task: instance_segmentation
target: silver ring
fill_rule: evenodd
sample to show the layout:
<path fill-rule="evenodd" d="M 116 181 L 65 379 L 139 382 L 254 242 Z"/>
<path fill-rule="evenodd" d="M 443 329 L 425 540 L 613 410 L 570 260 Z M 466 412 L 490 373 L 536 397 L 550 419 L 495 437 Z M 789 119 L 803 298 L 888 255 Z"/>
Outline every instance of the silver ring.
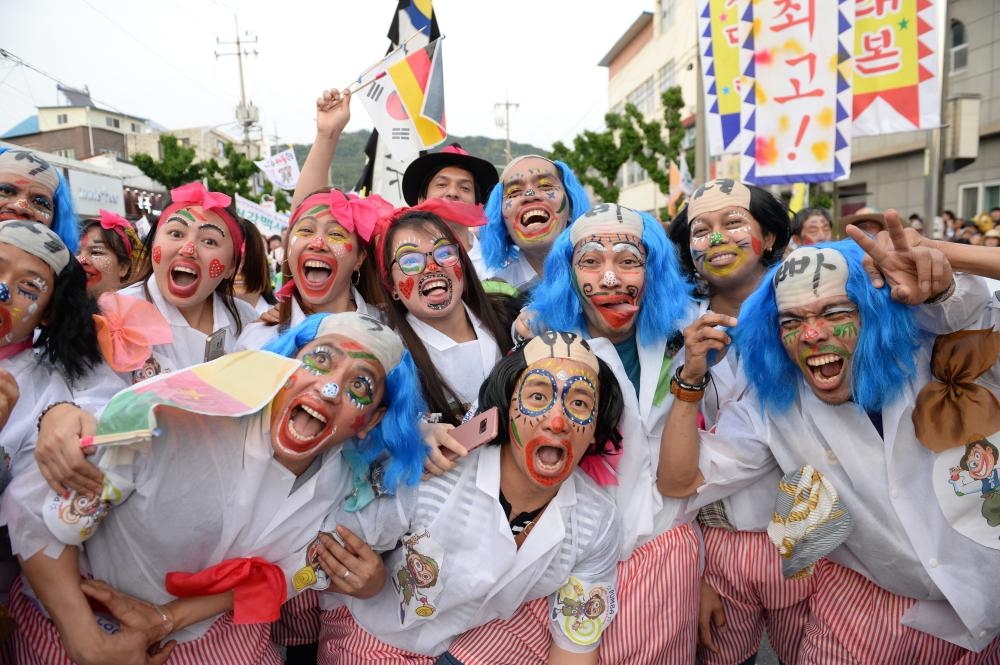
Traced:
<path fill-rule="evenodd" d="M 342 577 L 345 580 L 352 574 L 350 570 L 345 570 L 345 572 Z"/>

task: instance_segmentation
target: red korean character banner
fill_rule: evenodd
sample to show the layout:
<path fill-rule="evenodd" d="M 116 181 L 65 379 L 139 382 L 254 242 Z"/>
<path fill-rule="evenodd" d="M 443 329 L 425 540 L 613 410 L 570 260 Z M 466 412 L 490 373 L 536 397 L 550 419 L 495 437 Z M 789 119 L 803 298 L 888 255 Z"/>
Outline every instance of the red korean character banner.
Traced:
<path fill-rule="evenodd" d="M 849 176 L 852 96 L 851 87 L 854 9 L 855 0 L 759 0 L 747 6 L 742 18 L 747 36 L 740 53 L 745 91 L 742 110 L 743 126 L 748 141 L 740 163 L 744 181 L 759 184 L 832 181 Z"/>
<path fill-rule="evenodd" d="M 938 61 L 935 47 L 937 38 L 935 5 L 931 0 L 856 0 L 853 93 L 854 136 L 869 135 L 934 128 L 940 124 L 940 82 L 937 75 Z"/>

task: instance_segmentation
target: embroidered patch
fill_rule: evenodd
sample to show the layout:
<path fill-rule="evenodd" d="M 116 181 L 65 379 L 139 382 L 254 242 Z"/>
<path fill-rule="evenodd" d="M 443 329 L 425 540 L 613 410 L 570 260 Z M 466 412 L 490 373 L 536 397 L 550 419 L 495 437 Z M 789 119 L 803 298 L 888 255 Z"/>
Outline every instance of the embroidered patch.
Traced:
<path fill-rule="evenodd" d="M 954 529 L 963 535 L 989 548 L 1000 550 L 1000 451 L 1000 431 L 988 437 L 979 437 L 962 446 L 950 448 L 936 455 L 933 471 L 933 486 L 943 514 Z"/>
<path fill-rule="evenodd" d="M 306 549 L 305 559 L 306 565 L 296 571 L 293 575 L 292 581 L 293 587 L 297 592 L 310 587 L 321 591 L 327 589 L 330 585 L 330 580 L 321 566 L 319 560 L 319 549 L 323 547 L 320 537 L 324 532 L 320 532 L 310 543 Z"/>
<path fill-rule="evenodd" d="M 615 589 L 602 584 L 587 588 L 578 578 L 570 576 L 567 582 L 558 590 L 550 615 L 551 619 L 571 641 L 582 646 L 592 645 L 600 639 L 603 629 L 612 619 L 617 612 L 617 601 Z"/>

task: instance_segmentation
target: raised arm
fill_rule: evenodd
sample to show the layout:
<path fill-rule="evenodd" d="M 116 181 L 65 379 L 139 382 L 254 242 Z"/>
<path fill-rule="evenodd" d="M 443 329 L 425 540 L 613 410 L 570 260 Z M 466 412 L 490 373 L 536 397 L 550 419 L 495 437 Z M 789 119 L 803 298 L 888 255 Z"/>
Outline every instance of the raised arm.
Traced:
<path fill-rule="evenodd" d="M 325 90 L 316 103 L 317 121 L 317 130 L 315 139 L 303 166 L 293 195 L 291 205 L 294 210 L 308 195 L 329 185 L 329 170 L 341 133 L 349 122 L 351 93 L 347 88 L 340 92 L 335 89 Z"/>
<path fill-rule="evenodd" d="M 657 475 L 657 488 L 665 496 L 681 498 L 693 495 L 704 479 L 699 467 L 699 447 L 698 416 L 709 370 L 708 354 L 713 351 L 720 356 L 732 340 L 723 328 L 736 326 L 736 318 L 709 312 L 684 329 L 685 349 L 684 364 L 677 368 L 672 386 L 675 396 L 667 421 L 661 436 L 661 444 Z"/>

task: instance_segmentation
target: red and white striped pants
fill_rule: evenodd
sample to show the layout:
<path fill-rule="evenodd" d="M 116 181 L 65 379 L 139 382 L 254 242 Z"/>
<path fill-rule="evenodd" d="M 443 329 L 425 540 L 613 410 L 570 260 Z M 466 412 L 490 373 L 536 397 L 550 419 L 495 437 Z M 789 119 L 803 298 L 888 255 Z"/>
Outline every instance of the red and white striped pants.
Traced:
<path fill-rule="evenodd" d="M 271 625 L 271 640 L 276 644 L 284 646 L 297 646 L 317 643 L 319 638 L 320 626 L 320 613 L 318 592 L 312 589 L 307 589 L 288 600 L 282 604 L 280 618 Z"/>
<path fill-rule="evenodd" d="M 820 560 L 815 570 L 816 587 L 809 604 L 809 616 L 796 665 L 853 665 L 857 663 L 887 665 L 997 665 L 1000 661 L 1000 637 L 996 638 L 981 652 L 975 653 L 929 634 L 904 626 L 900 622 L 902 614 L 917 601 L 886 591 L 854 571 L 827 560 Z"/>
<path fill-rule="evenodd" d="M 317 665 L 329 665 L 382 664 L 433 665 L 438 658 L 413 653 L 388 644 L 371 634 L 358 624 L 344 605 L 333 610 L 322 611 L 320 615 L 320 640 Z"/>
<path fill-rule="evenodd" d="M 214 622 L 208 631 L 199 639 L 177 644 L 167 661 L 172 665 L 228 665 L 241 664 L 282 665 L 282 659 L 269 640 L 270 624 L 237 625 L 233 623 L 232 612 L 228 612 Z M 36 602 L 23 592 L 23 581 L 18 577 L 11 590 L 11 611 L 18 624 L 15 645 L 17 661 L 20 665 L 73 665 L 63 647 L 59 634 L 52 621 L 42 613 Z"/>
<path fill-rule="evenodd" d="M 765 626 L 772 646 L 782 663 L 795 664 L 808 613 L 808 599 L 814 588 L 813 577 L 789 581 L 782 576 L 780 556 L 765 532 L 731 531 L 719 528 L 704 527 L 703 531 L 706 559 L 706 565 L 703 578 L 719 595 L 725 611 L 726 629 L 714 633 L 718 654 L 699 647 L 698 656 L 705 665 L 736 665 L 743 662 L 758 650 Z"/>
<path fill-rule="evenodd" d="M 619 563 L 617 590 L 620 612 L 602 636 L 599 653 L 600 663 L 608 665 L 645 665 L 650 663 L 688 665 L 694 663 L 699 595 L 699 541 L 691 525 L 685 524 L 674 528 L 636 549 L 627 560 Z M 546 663 L 550 641 L 546 598 L 524 604 L 510 620 L 493 622 L 467 632 L 453 643 L 449 652 L 468 665 L 480 665 Z"/>

